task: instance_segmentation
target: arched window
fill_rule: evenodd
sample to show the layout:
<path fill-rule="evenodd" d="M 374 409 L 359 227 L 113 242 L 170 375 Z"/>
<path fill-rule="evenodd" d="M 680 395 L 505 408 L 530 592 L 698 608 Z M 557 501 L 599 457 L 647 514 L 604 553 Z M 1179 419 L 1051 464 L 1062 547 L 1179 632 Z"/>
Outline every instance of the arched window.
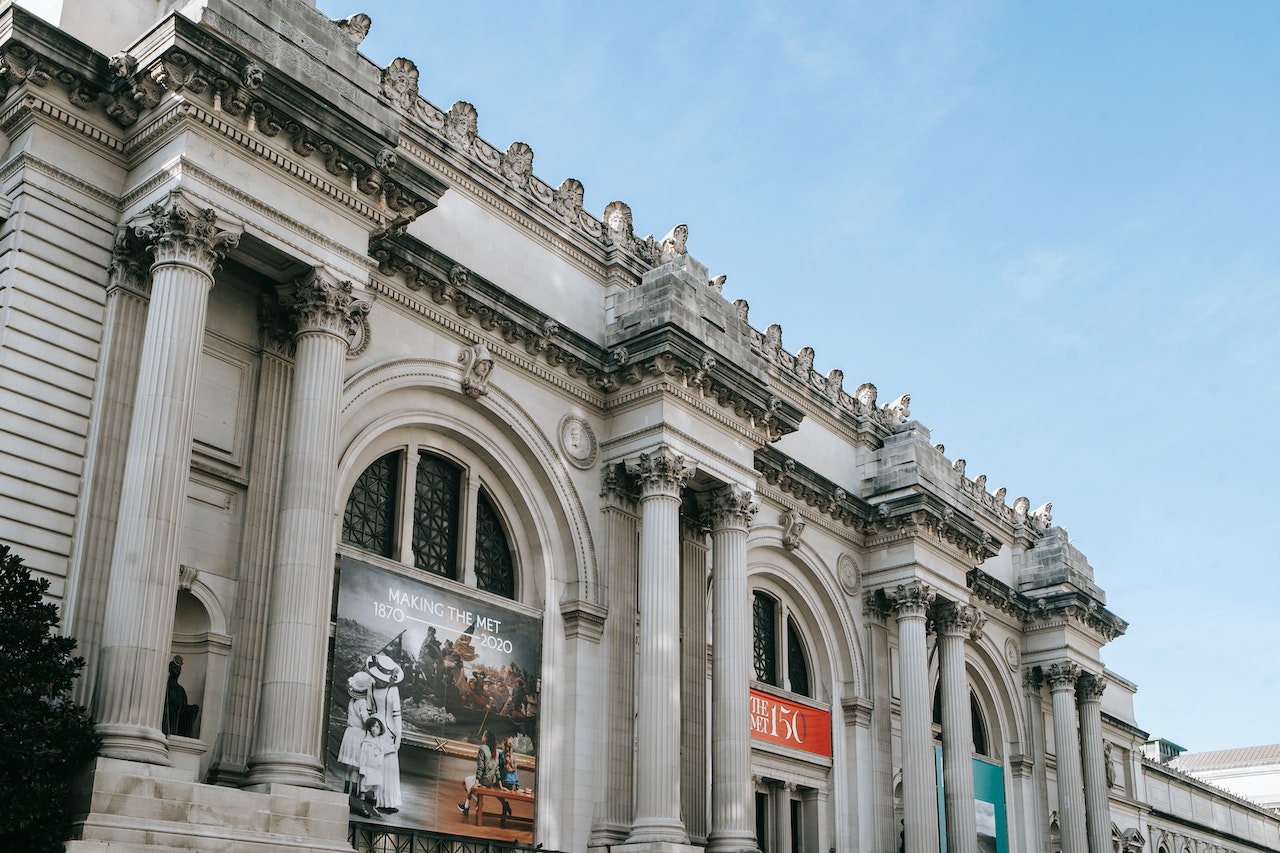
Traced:
<path fill-rule="evenodd" d="M 450 580 L 471 579 L 479 589 L 512 599 L 516 597 L 516 560 L 503 519 L 490 493 L 481 485 L 472 484 L 472 501 L 468 501 L 468 486 L 473 474 L 453 460 L 437 453 L 419 450 L 409 478 L 401 478 L 406 452 L 400 449 L 376 459 L 358 476 L 348 498 L 343 519 L 342 542 L 393 560 L 401 557 L 405 546 L 415 568 Z M 399 532 L 397 519 L 407 519 L 411 529 L 407 538 Z M 462 532 L 472 531 L 472 547 L 463 547 Z"/>
<path fill-rule="evenodd" d="M 785 631 L 782 630 L 783 606 L 776 598 L 758 591 L 753 594 L 753 655 L 755 680 L 806 696 L 812 695 L 807 654 L 802 636 L 794 619 L 789 615 L 785 615 Z M 785 670 L 779 665 L 785 661 Z M 782 677 L 785 671 L 785 683 Z"/>

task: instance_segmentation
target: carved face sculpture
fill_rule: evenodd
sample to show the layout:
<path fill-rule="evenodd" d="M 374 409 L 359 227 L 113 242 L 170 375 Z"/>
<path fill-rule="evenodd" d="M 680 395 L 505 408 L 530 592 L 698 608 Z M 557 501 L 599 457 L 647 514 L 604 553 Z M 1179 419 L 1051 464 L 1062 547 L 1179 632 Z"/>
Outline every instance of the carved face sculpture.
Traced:
<path fill-rule="evenodd" d="M 856 391 L 856 398 L 866 410 L 874 409 L 876 404 L 877 390 L 873 384 L 869 383 L 863 383 Z"/>
<path fill-rule="evenodd" d="M 582 425 L 572 420 L 568 425 L 566 436 L 566 443 L 569 449 L 576 454 L 582 450 L 583 442 L 583 438 Z"/>
<path fill-rule="evenodd" d="M 623 202 L 613 202 L 605 210 L 605 223 L 611 238 L 616 242 L 621 241 L 630 231 L 632 224 L 630 209 Z"/>

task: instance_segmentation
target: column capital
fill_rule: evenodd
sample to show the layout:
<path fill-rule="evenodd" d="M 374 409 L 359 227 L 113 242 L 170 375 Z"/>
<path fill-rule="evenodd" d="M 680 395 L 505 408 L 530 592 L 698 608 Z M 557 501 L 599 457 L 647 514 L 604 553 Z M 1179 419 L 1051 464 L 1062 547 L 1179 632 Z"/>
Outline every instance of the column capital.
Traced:
<path fill-rule="evenodd" d="M 1042 667 L 1043 675 L 1049 682 L 1051 694 L 1067 690 L 1074 690 L 1082 671 L 1078 665 L 1069 661 L 1062 661 Z"/>
<path fill-rule="evenodd" d="M 734 529 L 741 531 L 748 530 L 754 517 L 760 508 L 752 491 L 737 485 L 729 484 L 715 490 L 705 499 L 705 509 L 713 530 Z"/>
<path fill-rule="evenodd" d="M 1099 702 L 1107 685 L 1107 681 L 1104 675 L 1085 672 L 1081 675 L 1077 683 L 1077 696 L 1080 703 L 1093 702 Z"/>
<path fill-rule="evenodd" d="M 211 277 L 227 251 L 237 246 L 240 234 L 217 227 L 217 213 L 211 208 L 192 210 L 171 195 L 166 201 L 155 203 L 145 210 L 151 222 L 135 227 L 136 236 L 154 252 L 154 266 L 178 265 L 191 267 Z"/>
<path fill-rule="evenodd" d="M 940 611 L 935 622 L 939 635 L 946 637 L 959 637 L 976 640 L 980 638 L 987 617 L 977 608 L 969 605 L 954 603 L 944 606 Z"/>
<path fill-rule="evenodd" d="M 639 480 L 642 499 L 653 496 L 677 497 L 696 467 L 694 463 L 668 446 L 662 445 L 650 452 L 642 453 L 635 459 L 626 461 L 626 471 Z"/>
<path fill-rule="evenodd" d="M 295 334 L 320 333 L 334 334 L 346 340 L 349 348 L 358 337 L 367 342 L 367 317 L 371 303 L 355 294 L 352 282 L 340 280 L 322 268 L 315 268 L 309 273 L 278 289 L 280 303 L 288 312 L 296 327 Z"/>
<path fill-rule="evenodd" d="M 111 261 L 108 271 L 107 292 L 123 289 L 145 299 L 150 297 L 151 283 L 149 271 L 153 261 L 152 253 L 133 229 L 128 229 L 113 244 Z"/>
<path fill-rule="evenodd" d="M 885 590 L 885 594 L 890 608 L 899 620 L 912 617 L 924 618 L 937 595 L 929 585 L 917 580 L 913 580 Z"/>

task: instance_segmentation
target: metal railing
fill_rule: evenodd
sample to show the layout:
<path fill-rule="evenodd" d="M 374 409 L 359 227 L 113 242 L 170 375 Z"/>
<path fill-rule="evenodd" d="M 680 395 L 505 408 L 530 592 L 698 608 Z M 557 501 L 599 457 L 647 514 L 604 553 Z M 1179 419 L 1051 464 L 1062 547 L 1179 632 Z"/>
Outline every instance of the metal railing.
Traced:
<path fill-rule="evenodd" d="M 514 842 L 452 835 L 417 829 L 390 827 L 380 824 L 352 820 L 349 825 L 349 840 L 353 849 L 361 853 L 561 853 L 545 849 L 540 845 L 523 845 Z"/>

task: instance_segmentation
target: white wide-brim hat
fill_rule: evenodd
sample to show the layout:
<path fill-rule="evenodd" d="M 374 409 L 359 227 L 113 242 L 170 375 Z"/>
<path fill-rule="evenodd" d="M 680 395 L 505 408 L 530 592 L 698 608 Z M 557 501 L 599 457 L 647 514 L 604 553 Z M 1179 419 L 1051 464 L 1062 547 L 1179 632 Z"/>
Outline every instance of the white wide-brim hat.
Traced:
<path fill-rule="evenodd" d="M 404 677 L 403 669 L 392 658 L 384 654 L 369 655 L 366 664 L 366 669 L 374 679 L 388 685 L 398 684 Z"/>
<path fill-rule="evenodd" d="M 373 676 L 369 673 L 365 671 L 358 671 L 351 676 L 348 681 L 348 690 L 351 695 L 362 695 L 367 693 L 368 689 L 373 686 L 374 680 Z"/>

